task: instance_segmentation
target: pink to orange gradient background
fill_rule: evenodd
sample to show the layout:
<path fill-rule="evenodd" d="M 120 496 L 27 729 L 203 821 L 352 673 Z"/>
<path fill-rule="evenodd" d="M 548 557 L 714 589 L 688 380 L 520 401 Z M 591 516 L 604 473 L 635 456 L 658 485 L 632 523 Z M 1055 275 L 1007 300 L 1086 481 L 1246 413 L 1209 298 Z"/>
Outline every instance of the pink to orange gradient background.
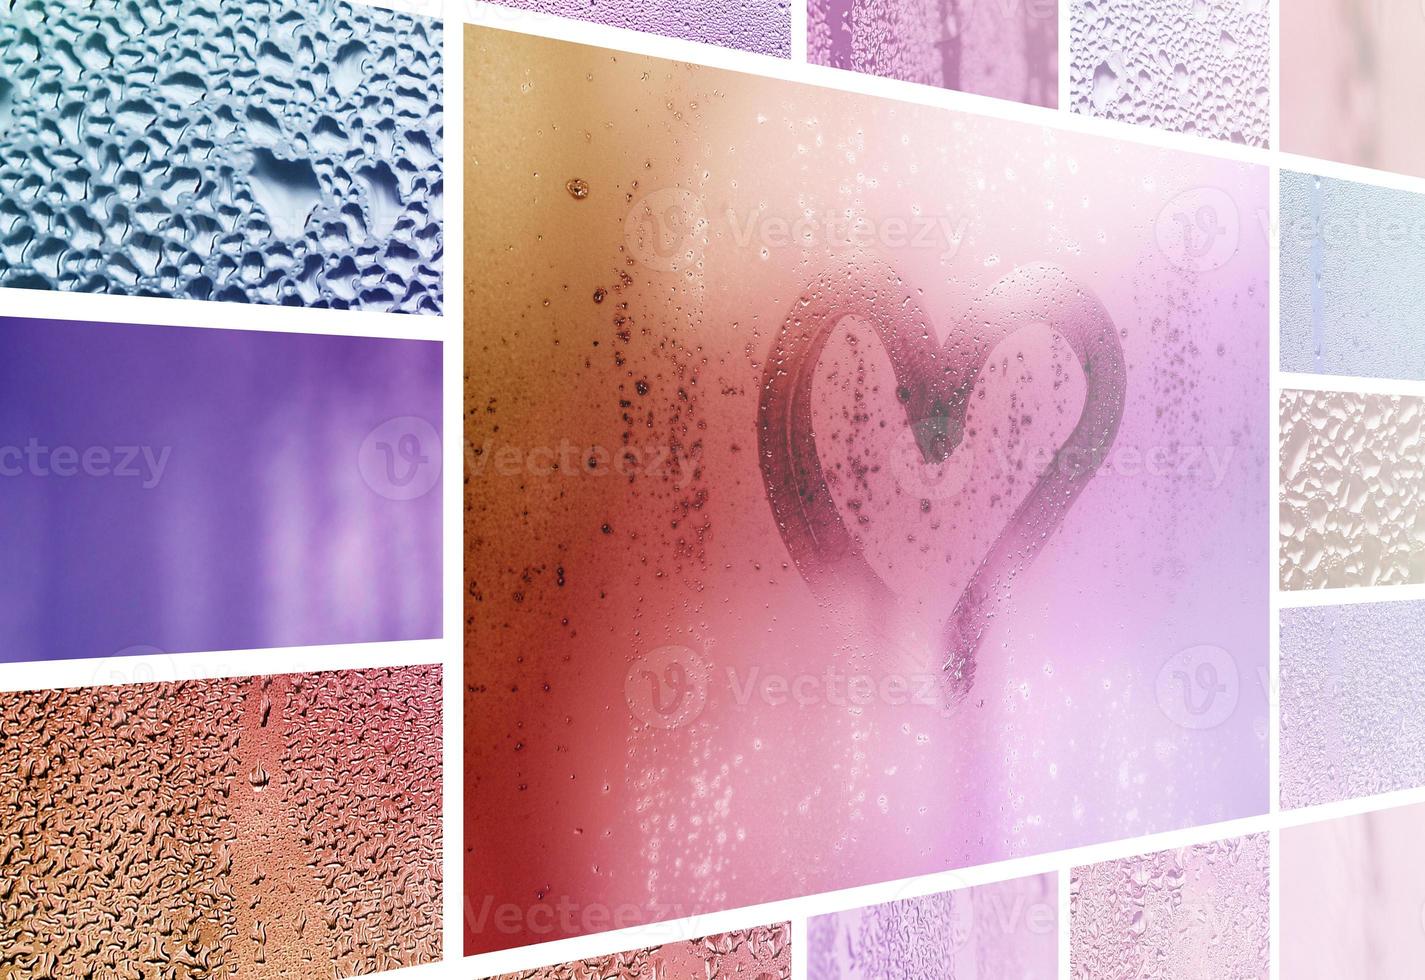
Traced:
<path fill-rule="evenodd" d="M 472 953 L 1260 813 L 1267 809 L 1267 270 L 1265 169 L 472 27 L 467 34 L 466 939 Z M 888 359 L 864 320 L 842 321 L 817 367 L 809 417 L 838 513 L 891 595 L 876 598 L 849 579 L 815 595 L 793 562 L 768 502 L 759 459 L 758 402 L 767 362 L 789 318 L 795 332 L 817 277 L 863 273 L 849 288 L 872 310 L 924 310 L 923 331 L 962 349 L 985 330 L 971 307 L 1007 275 L 1048 262 L 1106 309 L 1126 359 L 1123 417 L 1110 453 L 1058 526 L 1031 525 L 1048 543 L 997 595 L 968 695 L 953 704 L 943 673 L 945 624 L 971 576 L 1078 418 L 1089 382 L 1062 338 L 1028 315 L 994 349 L 971 397 L 963 443 L 937 468 L 916 455 Z M 1010 287 L 1009 306 L 1033 307 L 1037 286 Z"/>

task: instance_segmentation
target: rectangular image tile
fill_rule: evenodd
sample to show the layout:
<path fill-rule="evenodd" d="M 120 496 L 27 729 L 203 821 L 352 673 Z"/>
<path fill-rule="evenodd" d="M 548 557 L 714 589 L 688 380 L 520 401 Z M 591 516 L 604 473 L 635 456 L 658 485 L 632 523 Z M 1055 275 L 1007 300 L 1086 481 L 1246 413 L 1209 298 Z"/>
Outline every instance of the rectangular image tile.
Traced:
<path fill-rule="evenodd" d="M 494 980 L 630 980 L 791 980 L 791 923 L 783 923 L 715 934 L 697 939 L 632 950 L 493 977 Z"/>
<path fill-rule="evenodd" d="M 436 961 L 442 950 L 441 668 L 430 666 L 0 694 L 0 877 L 6 897 L 0 924 L 0 958 L 20 976 L 53 977 L 160 975 L 166 976 L 348 977 Z"/>
<path fill-rule="evenodd" d="M 920 980 L 924 978 L 1054 980 L 1058 977 L 1058 905 L 1057 876 L 1051 873 L 913 898 L 811 918 L 807 927 L 807 980 Z"/>
<path fill-rule="evenodd" d="M 1280 394 L 1280 585 L 1285 590 L 1395 585 L 1425 582 L 1425 510 L 1420 499 L 1425 486 L 1420 457 L 1425 400 L 1418 397 L 1288 389 Z"/>
<path fill-rule="evenodd" d="M 1425 662 L 1420 655 L 1420 641 L 1425 635 L 1425 601 L 1393 601 L 1291 609 L 1281 611 L 1281 736 L 1280 751 L 1281 805 L 1288 808 L 1309 806 L 1425 786 Z"/>
<path fill-rule="evenodd" d="M 14 0 L 0 9 L 0 286 L 193 299 L 435 314 L 442 312 L 443 110 L 442 28 L 440 22 L 346 0 L 169 0 L 161 5 L 109 0 Z"/>
<path fill-rule="evenodd" d="M 1296 372 L 1425 381 L 1425 334 L 1419 327 L 1425 316 L 1425 195 L 1304 173 L 1282 172 L 1280 188 L 1281 368 Z"/>
<path fill-rule="evenodd" d="M 528 935 L 502 933 L 476 914 L 466 924 L 471 954 L 610 927 L 578 914 L 549 924 L 551 909 L 627 909 L 637 921 L 677 918 L 1267 812 L 1267 676 L 1270 390 L 1266 168 L 1033 126 L 482 28 L 468 29 L 466 362 L 466 811 L 510 816 L 466 822 L 468 907 L 523 908 Z M 495 213 L 485 201 L 526 201 Z"/>
<path fill-rule="evenodd" d="M 1281 906 L 1280 917 L 1281 975 L 1284 980 L 1340 980 L 1348 977 L 1375 980 L 1414 980 L 1419 977 L 1425 953 L 1425 805 L 1419 804 L 1282 829 L 1281 836 Z"/>
<path fill-rule="evenodd" d="M 1070 975 L 1076 980 L 1102 980 L 1106 978 L 1152 977 L 1156 980 L 1267 980 L 1269 973 L 1270 925 L 1270 851 L 1268 834 L 1262 833 L 1072 869 L 1070 892 L 1071 912 Z"/>
<path fill-rule="evenodd" d="M 989 3 L 976 0 L 812 0 L 808 9 L 808 59 L 811 63 L 1054 108 L 1058 100 L 1058 0 L 1031 0 L 1009 3 Z"/>
<path fill-rule="evenodd" d="M 1425 7 L 1412 0 L 1282 0 L 1281 5 L 1281 147 L 1288 152 L 1411 175 L 1425 175 L 1425 134 L 1417 123 L 1420 92 L 1425 85 L 1425 62 L 1419 55 L 1425 48 Z"/>
<path fill-rule="evenodd" d="M 206 651 L 434 638 L 441 634 L 441 498 L 442 346 L 435 342 L 0 317 L 0 662 L 109 657 L 129 653 Z"/>
<path fill-rule="evenodd" d="M 1070 104 L 1075 113 L 1265 148 L 1269 141 L 1271 94 L 1271 20 L 1268 0 L 1070 0 Z"/>

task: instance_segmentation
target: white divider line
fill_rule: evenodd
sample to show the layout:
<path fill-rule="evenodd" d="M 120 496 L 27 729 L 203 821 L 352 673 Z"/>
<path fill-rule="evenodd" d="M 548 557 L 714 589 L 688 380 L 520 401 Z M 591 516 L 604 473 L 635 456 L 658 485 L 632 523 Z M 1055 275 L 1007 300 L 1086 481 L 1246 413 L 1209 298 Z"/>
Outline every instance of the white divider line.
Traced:
<path fill-rule="evenodd" d="M 1425 380 L 1393 379 L 1336 375 L 1279 372 L 1280 388 L 1298 390 L 1378 395 L 1391 395 L 1403 397 L 1425 397 Z"/>
<path fill-rule="evenodd" d="M 70 320 L 103 323 L 129 323 L 209 329 L 221 329 L 417 340 L 443 340 L 451 329 L 447 318 L 430 315 L 351 311 L 168 298 L 158 298 L 51 290 L 40 290 L 0 287 L 0 302 L 4 316 L 52 320 Z"/>
<path fill-rule="evenodd" d="M 1075 0 L 1059 0 L 1059 17 L 1057 42 L 1058 48 L 1058 63 L 1057 94 L 1058 108 L 1068 115 L 1072 108 L 1072 89 L 1071 80 L 1072 58 L 1071 33 L 1072 13 Z"/>
<path fill-rule="evenodd" d="M 1278 609 L 1328 607 L 1380 602 L 1404 602 L 1425 600 L 1425 584 L 1404 584 L 1400 585 L 1343 587 L 1336 588 L 1284 591 L 1278 593 Z"/>
<path fill-rule="evenodd" d="M 145 652 L 129 655 L 98 658 L 0 664 L 0 691 L 10 692 L 241 677 L 408 666 L 447 664 L 447 642 L 433 639 L 424 640 L 294 647 L 215 652 L 168 653 L 141 646 L 131 648 Z"/>
<path fill-rule="evenodd" d="M 444 448 L 443 489 L 444 562 L 443 719 L 444 766 L 443 771 L 444 842 L 443 915 L 445 954 L 452 961 L 463 956 L 464 860 L 465 809 L 464 804 L 464 626 L 466 589 L 464 579 L 464 325 L 464 68 L 465 34 L 458 15 L 458 3 L 445 3 L 448 15 L 444 35 L 444 67 L 446 75 L 446 97 L 444 101 L 445 192 L 444 281 L 446 323 L 449 332 L 443 359 Z"/>
<path fill-rule="evenodd" d="M 1269 402 L 1268 407 L 1269 452 L 1267 469 L 1269 474 L 1268 533 L 1265 549 L 1269 621 L 1268 626 L 1269 655 L 1268 662 L 1268 740 L 1269 804 L 1272 814 L 1278 810 L 1279 785 L 1280 603 L 1279 575 L 1280 509 L 1280 406 L 1281 375 L 1277 369 L 1280 362 L 1280 249 L 1274 246 L 1268 248 L 1269 315 L 1268 328 Z M 1274 164 L 1270 171 L 1270 185 L 1268 190 L 1269 226 L 1273 229 L 1280 228 L 1280 169 Z"/>
<path fill-rule="evenodd" d="M 815 0 L 790 0 L 790 23 L 791 35 L 790 40 L 791 62 L 805 64 L 808 60 L 809 4 Z"/>
<path fill-rule="evenodd" d="M 1072 866 L 1064 866 L 1057 871 L 1058 911 L 1058 970 L 1060 978 L 1067 980 L 1071 977 L 1071 948 L 1072 938 L 1071 897 Z"/>

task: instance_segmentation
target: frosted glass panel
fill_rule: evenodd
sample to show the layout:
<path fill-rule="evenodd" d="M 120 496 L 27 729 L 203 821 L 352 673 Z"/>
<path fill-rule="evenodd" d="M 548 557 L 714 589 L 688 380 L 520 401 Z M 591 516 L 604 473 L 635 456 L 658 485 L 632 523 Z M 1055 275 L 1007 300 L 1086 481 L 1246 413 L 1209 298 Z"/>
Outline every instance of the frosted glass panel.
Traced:
<path fill-rule="evenodd" d="M 1425 691 L 1425 659 L 1420 656 L 1421 637 L 1425 637 L 1425 602 L 1397 601 L 1283 610 L 1281 616 L 1281 800 L 1283 807 L 1301 807 L 1425 786 L 1425 712 L 1421 711 L 1420 691 Z"/>
<path fill-rule="evenodd" d="M 1073 869 L 1071 881 L 1071 976 L 1076 980 L 1134 977 L 1155 980 L 1267 980 L 1270 939 L 1269 837 L 1265 833 Z"/>
<path fill-rule="evenodd" d="M 814 917 L 808 921 L 807 980 L 970 980 L 999 977 L 1021 980 L 1056 980 L 1058 973 L 1058 875 L 1049 873 Z"/>
<path fill-rule="evenodd" d="M 1420 94 L 1425 88 L 1425 6 L 1415 0 L 1281 0 L 1281 147 L 1288 152 L 1414 175 L 1425 175 L 1425 127 L 1420 127 Z"/>
<path fill-rule="evenodd" d="M 466 880 L 472 900 L 526 909 L 514 932 L 467 921 L 472 953 L 591 929 L 577 918 L 532 931 L 560 902 L 630 907 L 649 919 L 740 906 L 1265 812 L 1267 805 L 1267 699 L 1270 406 L 1265 167 L 991 118 L 473 27 L 467 35 L 467 210 L 466 787 L 479 808 L 511 819 L 468 823 Z M 483 201 L 522 201 L 496 215 Z"/>
<path fill-rule="evenodd" d="M 1425 582 L 1425 508 L 1420 497 L 1425 488 L 1421 451 L 1425 399 L 1398 396 L 1288 390 L 1281 393 L 1280 583 L 1288 590 Z"/>
<path fill-rule="evenodd" d="M 0 881 L 4 882 L 3 956 L 8 977 L 351 977 L 438 961 L 442 951 L 442 760 L 441 670 L 437 665 L 0 694 L 0 825 L 7 833 L 0 851 Z"/>
<path fill-rule="evenodd" d="M 1073 112 L 1264 147 L 1269 139 L 1270 99 L 1270 19 L 1266 0 L 1073 0 L 1071 10 L 1071 104 Z"/>
<path fill-rule="evenodd" d="M 1300 173 L 1283 172 L 1281 179 L 1281 365 L 1284 370 L 1339 375 L 1425 380 L 1425 205 L 1425 195 Z"/>
<path fill-rule="evenodd" d="M 808 12 L 808 58 L 813 63 L 1051 107 L 1057 106 L 1058 52 L 1058 0 L 1028 0 L 1006 3 L 971 0 L 811 0 Z"/>
<path fill-rule="evenodd" d="M 438 314 L 442 306 L 442 30 L 437 22 L 338 0 L 18 0 L 0 15 L 0 286 Z"/>
<path fill-rule="evenodd" d="M 607 0 L 491 0 L 501 5 L 603 24 L 610 26 L 679 38 L 785 58 L 791 56 L 791 0 Z"/>

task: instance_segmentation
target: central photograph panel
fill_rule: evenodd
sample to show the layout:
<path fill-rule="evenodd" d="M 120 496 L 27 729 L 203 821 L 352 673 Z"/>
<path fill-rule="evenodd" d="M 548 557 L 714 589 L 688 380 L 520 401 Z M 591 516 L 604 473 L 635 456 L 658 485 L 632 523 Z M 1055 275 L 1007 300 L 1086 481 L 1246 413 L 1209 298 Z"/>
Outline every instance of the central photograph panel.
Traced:
<path fill-rule="evenodd" d="M 473 954 L 1260 814 L 1268 810 L 1269 486 L 1268 171 L 1263 167 L 470 26 L 465 59 L 466 954 Z"/>

